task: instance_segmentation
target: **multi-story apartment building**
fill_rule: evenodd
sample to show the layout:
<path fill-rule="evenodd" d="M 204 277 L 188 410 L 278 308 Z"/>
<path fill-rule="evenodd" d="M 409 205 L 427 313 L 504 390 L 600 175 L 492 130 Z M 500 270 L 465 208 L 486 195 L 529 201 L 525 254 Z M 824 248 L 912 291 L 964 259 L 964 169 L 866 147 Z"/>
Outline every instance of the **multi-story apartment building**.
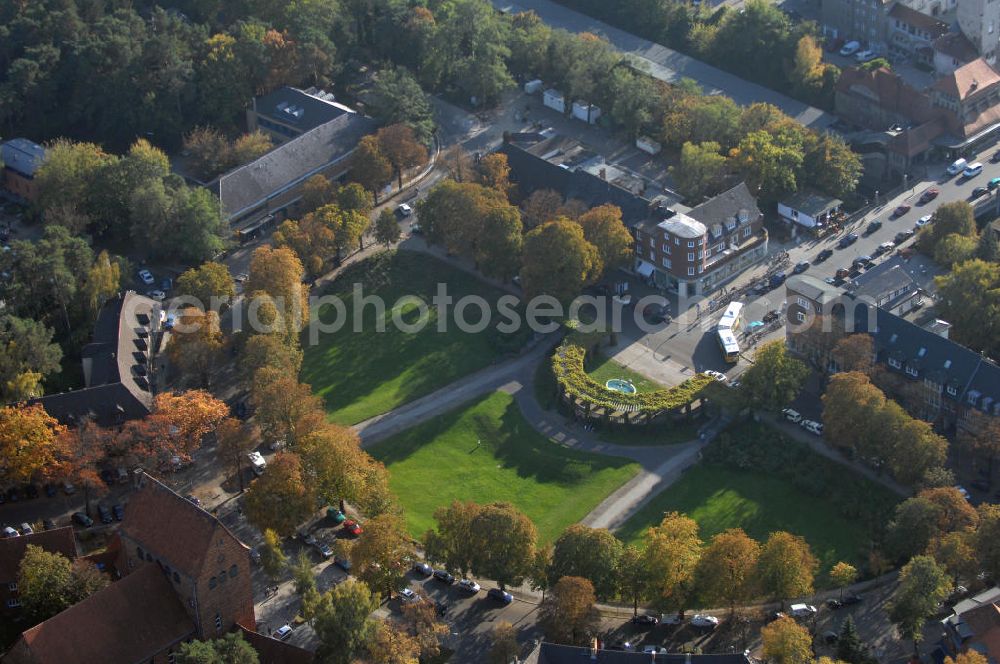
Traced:
<path fill-rule="evenodd" d="M 956 15 L 959 27 L 962 32 L 970 41 L 985 60 L 991 64 L 996 64 L 998 47 L 1000 49 L 1000 3 L 995 0 L 961 0 L 957 5 Z"/>
<path fill-rule="evenodd" d="M 691 209 L 671 200 L 641 177 L 608 163 L 598 154 L 571 138 L 542 134 L 511 135 L 500 150 L 507 155 L 512 179 L 518 183 L 522 196 L 540 189 L 551 189 L 590 206 L 613 204 L 622 210 L 623 220 L 636 238 L 634 272 L 660 288 L 675 291 L 682 296 L 699 296 L 716 288 L 767 255 L 767 234 L 762 225 L 762 215 L 745 184 L 741 183 Z"/>

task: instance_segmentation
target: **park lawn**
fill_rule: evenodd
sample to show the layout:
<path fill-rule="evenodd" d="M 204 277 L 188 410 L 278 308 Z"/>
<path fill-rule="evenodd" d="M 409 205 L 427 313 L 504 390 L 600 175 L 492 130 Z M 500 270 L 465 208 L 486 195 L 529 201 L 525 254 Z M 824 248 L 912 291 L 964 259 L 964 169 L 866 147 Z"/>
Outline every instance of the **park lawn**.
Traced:
<path fill-rule="evenodd" d="M 447 292 L 456 300 L 467 295 L 480 295 L 491 305 L 496 320 L 496 302 L 502 292 L 427 254 L 401 251 L 378 254 L 349 269 L 334 282 L 325 294 L 341 296 L 346 308 L 346 323 L 339 331 L 320 334 L 316 344 L 310 344 L 308 329 L 303 338 L 304 358 L 301 376 L 324 401 L 329 419 L 340 424 L 354 424 L 398 407 L 489 365 L 506 352 L 517 349 L 528 336 L 504 337 L 490 329 L 474 334 L 459 331 L 451 316 L 444 332 L 437 331 L 437 309 L 430 303 L 439 283 L 447 284 Z M 419 297 L 427 304 L 429 317 L 423 329 L 416 333 L 402 332 L 392 321 L 392 307 L 404 294 Z M 364 283 L 364 296 L 377 295 L 385 301 L 385 332 L 376 332 L 376 308 L 370 304 L 363 309 L 361 332 L 356 332 L 352 291 L 355 280 Z M 412 325 L 420 316 L 415 304 L 402 306 L 404 322 Z M 320 319 L 328 323 L 336 318 L 332 306 L 326 304 L 320 311 Z M 478 309 L 470 306 L 464 314 L 471 323 L 477 322 Z"/>
<path fill-rule="evenodd" d="M 664 386 L 628 368 L 615 360 L 600 354 L 593 361 L 587 372 L 594 380 L 603 385 L 610 379 L 622 379 L 630 381 L 639 393 L 653 392 L 664 388 Z"/>
<path fill-rule="evenodd" d="M 675 483 L 632 516 L 616 533 L 625 543 L 641 543 L 644 531 L 650 526 L 658 524 L 664 512 L 677 511 L 687 514 L 699 523 L 701 539 L 707 542 L 712 536 L 727 529 L 739 527 L 762 543 L 771 532 L 782 530 L 804 537 L 819 560 L 821 576 L 841 559 L 860 566 L 869 540 L 862 525 L 840 515 L 834 506 L 805 494 L 783 480 L 753 471 L 733 469 L 717 465 L 699 464 L 688 471 Z"/>
<path fill-rule="evenodd" d="M 434 525 L 433 512 L 455 500 L 469 500 L 482 504 L 499 501 L 512 502 L 535 522 L 541 542 L 551 542 L 568 526 L 580 520 L 605 498 L 639 471 L 638 465 L 626 459 L 575 451 L 552 442 L 534 430 L 525 420 L 512 396 L 497 391 L 466 407 L 445 414 L 401 433 L 374 446 L 370 451 L 374 457 L 384 462 L 390 471 L 390 486 L 404 508 L 408 529 L 413 536 L 420 537 Z"/>

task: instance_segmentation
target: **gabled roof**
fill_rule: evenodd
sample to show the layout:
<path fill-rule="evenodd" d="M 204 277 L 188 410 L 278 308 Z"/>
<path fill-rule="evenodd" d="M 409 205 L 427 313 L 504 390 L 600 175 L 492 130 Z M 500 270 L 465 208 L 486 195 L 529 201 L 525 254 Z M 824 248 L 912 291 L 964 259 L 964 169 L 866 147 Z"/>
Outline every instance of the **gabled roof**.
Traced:
<path fill-rule="evenodd" d="M 3 143 L 0 147 L 0 157 L 2 157 L 3 165 L 27 177 L 32 177 L 45 159 L 45 148 L 25 138 L 15 138 Z"/>
<path fill-rule="evenodd" d="M 240 625 L 239 627 L 244 638 L 254 649 L 258 653 L 259 664 L 312 664 L 315 658 L 314 653 L 286 642 L 281 641 L 248 629 Z"/>
<path fill-rule="evenodd" d="M 794 193 L 780 203 L 792 209 L 805 214 L 811 217 L 815 217 L 842 206 L 843 202 L 839 199 L 812 191 L 805 190 Z"/>
<path fill-rule="evenodd" d="M 956 69 L 953 73 L 943 76 L 932 87 L 951 97 L 963 100 L 976 93 L 1000 82 L 1000 76 L 983 58 L 978 58 Z"/>
<path fill-rule="evenodd" d="M 882 68 L 868 71 L 853 67 L 845 67 L 834 88 L 838 94 L 864 98 L 868 102 L 886 111 L 909 119 L 913 122 L 919 124 L 927 122 L 937 116 L 937 111 L 933 107 L 928 96 L 906 83 L 902 77 L 888 69 Z M 885 126 L 871 126 L 873 130 L 885 131 Z"/>
<path fill-rule="evenodd" d="M 890 259 L 876 266 L 853 279 L 850 290 L 855 297 L 868 298 L 877 303 L 881 297 L 906 289 L 913 294 L 919 287 L 906 270 L 901 260 L 894 260 Z"/>
<path fill-rule="evenodd" d="M 285 86 L 254 99 L 254 110 L 257 114 L 272 118 L 280 122 L 300 129 L 304 132 L 310 130 L 348 113 L 356 113 L 352 109 L 334 101 L 332 94 L 314 88 L 303 90 L 289 86 Z"/>
<path fill-rule="evenodd" d="M 932 40 L 949 32 L 949 27 L 947 23 L 928 15 L 915 10 L 901 3 L 896 3 L 889 12 L 888 17 L 898 20 L 912 27 L 926 31 Z"/>
<path fill-rule="evenodd" d="M 62 527 L 13 538 L 6 538 L 0 539 L 0 583 L 5 584 L 17 580 L 19 567 L 28 545 L 37 546 L 50 553 L 58 553 L 72 561 L 76 559 L 77 553 L 76 543 L 72 527 Z"/>
<path fill-rule="evenodd" d="M 195 635 L 195 627 L 174 590 L 156 565 L 144 565 L 135 571 L 53 617 L 26 631 L 3 660 L 11 664 L 105 664 L 137 664 L 148 661 L 151 655 Z"/>
<path fill-rule="evenodd" d="M 267 200 L 296 186 L 304 180 L 330 166 L 351 154 L 363 136 L 375 130 L 375 121 L 355 113 L 345 113 L 279 146 L 252 162 L 222 175 L 212 186 L 219 197 L 225 213 L 229 218 L 238 217 L 261 205 Z"/>
<path fill-rule="evenodd" d="M 143 474 L 138 491 L 134 493 L 126 507 L 124 519 L 121 526 L 121 534 L 141 543 L 148 550 L 152 552 L 165 564 L 193 578 L 198 578 L 204 564 L 215 564 L 215 556 L 210 553 L 217 548 L 220 538 L 232 538 L 249 553 L 249 549 L 213 515 L 175 492 L 151 476 Z"/>
<path fill-rule="evenodd" d="M 31 402 L 41 404 L 50 415 L 65 424 L 71 424 L 85 417 L 93 417 L 98 424 L 107 425 L 123 420 L 136 419 L 149 415 L 153 400 L 145 374 L 139 372 L 148 365 L 150 351 L 148 343 L 152 331 L 158 327 L 159 303 L 133 291 L 127 291 L 106 302 L 99 314 L 92 341 L 83 350 L 87 388 L 64 393 L 47 395 Z"/>
<path fill-rule="evenodd" d="M 687 212 L 687 216 L 706 225 L 711 225 L 733 219 L 739 221 L 740 213 L 745 213 L 748 220 L 752 221 L 762 216 L 756 201 L 744 181 L 739 184 L 715 196 Z"/>
<path fill-rule="evenodd" d="M 786 282 L 786 289 L 803 295 L 807 298 L 822 305 L 837 299 L 841 296 L 840 290 L 813 276 L 804 274 L 802 275 L 794 275 L 788 278 Z"/>
<path fill-rule="evenodd" d="M 540 646 L 537 664 L 586 664 L 590 662 L 596 662 L 600 664 L 748 664 L 748 658 L 742 654 L 670 654 L 653 656 L 639 652 L 600 650 L 594 651 L 590 648 L 562 645 L 544 642 Z"/>
<path fill-rule="evenodd" d="M 932 44 L 933 50 L 940 53 L 954 58 L 964 63 L 970 62 L 974 60 L 978 57 L 978 53 L 974 45 L 961 33 L 952 33 L 950 32 L 937 38 Z"/>

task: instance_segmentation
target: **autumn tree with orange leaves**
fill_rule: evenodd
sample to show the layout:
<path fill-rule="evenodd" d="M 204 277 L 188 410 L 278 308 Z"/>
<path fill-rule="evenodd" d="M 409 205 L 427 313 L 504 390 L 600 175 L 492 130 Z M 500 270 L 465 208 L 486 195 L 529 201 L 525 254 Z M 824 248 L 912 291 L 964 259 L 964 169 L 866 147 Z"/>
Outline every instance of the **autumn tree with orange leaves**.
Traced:
<path fill-rule="evenodd" d="M 5 484 L 18 484 L 30 481 L 34 476 L 54 467 L 59 451 L 58 438 L 64 434 L 65 428 L 47 413 L 42 406 L 37 404 L 30 406 L 9 406 L 0 408 L 0 476 Z"/>

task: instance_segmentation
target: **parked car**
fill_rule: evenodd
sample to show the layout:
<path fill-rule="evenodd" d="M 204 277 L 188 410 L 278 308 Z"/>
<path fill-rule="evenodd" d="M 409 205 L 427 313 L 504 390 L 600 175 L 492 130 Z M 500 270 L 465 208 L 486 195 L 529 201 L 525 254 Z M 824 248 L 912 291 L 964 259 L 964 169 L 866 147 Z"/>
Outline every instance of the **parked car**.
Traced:
<path fill-rule="evenodd" d="M 832 610 L 836 610 L 841 608 L 844 606 L 843 602 L 835 598 L 831 598 L 826 600 L 826 606 Z"/>
<path fill-rule="evenodd" d="M 969 179 L 978 176 L 981 172 L 982 174 L 983 166 L 980 162 L 975 162 L 968 165 L 964 170 L 962 174 L 964 178 Z"/>
<path fill-rule="evenodd" d="M 991 164 L 992 163 L 1000 163 L 1000 150 L 996 150 L 998 151 L 994 152 L 990 159 Z"/>
<path fill-rule="evenodd" d="M 852 261 L 852 266 L 856 268 L 866 267 L 872 263 L 872 257 L 867 255 L 863 255 L 856 258 Z"/>
<path fill-rule="evenodd" d="M 924 204 L 928 203 L 938 197 L 940 193 L 939 189 L 935 187 L 931 187 L 923 192 L 919 200 L 919 204 Z"/>
<path fill-rule="evenodd" d="M 833 251 L 830 249 L 824 249 L 820 251 L 815 260 L 818 264 L 819 263 L 823 262 L 833 255 Z"/>
<path fill-rule="evenodd" d="M 399 598 L 402 603 L 411 603 L 416 601 L 419 599 L 419 595 L 410 588 L 404 588 L 398 591 Z"/>
<path fill-rule="evenodd" d="M 875 51 L 871 49 L 866 49 L 855 54 L 855 58 L 856 62 L 861 63 L 865 63 L 874 59 L 878 56 Z"/>
<path fill-rule="evenodd" d="M 968 164 L 967 160 L 963 158 L 959 158 L 950 165 L 947 169 L 947 173 L 952 176 L 956 175 L 964 170 Z"/>
<path fill-rule="evenodd" d="M 146 285 L 152 285 L 156 282 L 151 272 L 147 269 L 141 269 L 137 274 L 139 280 Z"/>
<path fill-rule="evenodd" d="M 643 614 L 635 616 L 631 619 L 631 623 L 636 625 L 645 626 L 654 626 L 659 623 L 659 619 L 655 616 Z"/>
<path fill-rule="evenodd" d="M 865 230 L 865 234 L 869 235 L 876 232 L 881 229 L 883 225 L 882 221 L 878 220 L 874 220 L 868 224 Z"/>
<path fill-rule="evenodd" d="M 100 521 L 105 524 L 109 524 L 112 523 L 113 519 L 111 512 L 105 505 L 98 504 L 98 510 Z"/>
<path fill-rule="evenodd" d="M 410 229 L 411 233 L 415 235 L 422 235 L 423 231 L 422 227 L 416 223 L 412 223 Z"/>
<path fill-rule="evenodd" d="M 725 374 L 714 370 L 706 370 L 701 373 L 723 383 L 729 381 Z"/>
<path fill-rule="evenodd" d="M 932 221 L 932 215 L 924 215 L 917 220 L 916 225 L 915 223 L 916 228 L 920 228 L 929 225 Z"/>
<path fill-rule="evenodd" d="M 433 571 L 433 577 L 438 580 L 450 585 L 455 582 L 455 577 L 451 573 L 444 569 L 438 569 Z"/>
<path fill-rule="evenodd" d="M 844 605 L 853 605 L 859 603 L 863 600 L 863 596 L 856 594 L 848 594 L 843 597 L 843 601 Z"/>
<path fill-rule="evenodd" d="M 148 292 L 148 297 L 157 301 L 162 302 L 166 299 L 166 294 L 164 291 L 157 289 Z"/>
<path fill-rule="evenodd" d="M 880 255 L 891 251 L 895 247 L 895 243 L 891 241 L 887 241 L 882 243 L 877 247 L 875 251 L 875 255 Z"/>
<path fill-rule="evenodd" d="M 421 562 L 413 564 L 412 571 L 415 573 L 427 577 L 431 576 L 434 572 L 432 568 L 429 564 Z"/>
<path fill-rule="evenodd" d="M 335 556 L 333 560 L 333 564 L 340 568 L 346 573 L 350 573 L 352 565 L 349 559 L 344 557 L 339 556 Z"/>
<path fill-rule="evenodd" d="M 787 420 L 793 423 L 799 423 L 802 419 L 801 414 L 794 410 L 790 408 L 786 408 L 781 411 Z"/>
<path fill-rule="evenodd" d="M 987 191 L 992 191 L 996 189 L 1000 184 L 1000 177 L 996 178 L 993 178 L 987 182 Z"/>
<path fill-rule="evenodd" d="M 287 640 L 291 636 L 292 632 L 292 627 L 288 624 L 286 624 L 276 630 L 272 635 L 272 637 L 281 641 Z"/>
<path fill-rule="evenodd" d="M 56 528 L 55 520 L 50 519 L 43 519 L 42 525 L 44 530 L 48 531 Z"/>
<path fill-rule="evenodd" d="M 816 435 L 821 436 L 823 433 L 823 427 L 822 423 L 813 420 L 803 419 L 799 423 L 802 428 Z"/>
<path fill-rule="evenodd" d="M 497 600 L 504 604 L 509 604 L 513 601 L 513 597 L 510 593 L 498 588 L 492 588 L 487 592 L 487 596 L 491 599 Z"/>
<path fill-rule="evenodd" d="M 899 206 L 893 211 L 892 216 L 893 218 L 897 218 L 904 215 L 911 210 L 911 206 L 907 204 L 904 204 Z"/>
<path fill-rule="evenodd" d="M 29 535 L 34 534 L 34 530 L 30 524 L 26 522 L 22 522 L 20 525 L 20 531 L 22 535 Z"/>
<path fill-rule="evenodd" d="M 790 605 L 789 610 L 791 617 L 799 619 L 813 617 L 817 612 L 816 606 L 803 603 L 799 603 Z"/>
<path fill-rule="evenodd" d="M 970 200 L 976 199 L 985 194 L 989 191 L 986 187 L 975 187 L 972 191 L 970 196 Z"/>
<path fill-rule="evenodd" d="M 20 536 L 20 533 L 14 528 L 6 525 L 3 529 L 3 538 L 15 538 Z"/>
<path fill-rule="evenodd" d="M 316 550 L 324 559 L 328 559 L 333 556 L 333 551 L 329 544 L 322 541 L 318 541 L 313 545 Z"/>
<path fill-rule="evenodd" d="M 307 546 L 313 547 L 318 543 L 314 535 L 310 533 L 304 531 L 300 531 L 296 536 Z"/>
<path fill-rule="evenodd" d="M 763 323 L 769 323 L 779 319 L 782 315 L 780 310 L 771 310 L 764 315 L 762 319 Z"/>
<path fill-rule="evenodd" d="M 411 206 L 405 203 L 402 203 L 396 207 L 395 212 L 398 217 L 403 218 L 409 217 L 413 214 L 413 210 Z"/>
<path fill-rule="evenodd" d="M 792 269 L 793 274 L 800 274 L 804 272 L 809 268 L 811 264 L 807 261 L 801 261 L 794 266 L 793 271 Z"/>
<path fill-rule="evenodd" d="M 469 579 L 461 579 L 458 583 L 458 588 L 463 591 L 472 594 L 478 593 L 481 589 L 480 585 L 474 581 Z"/>
<path fill-rule="evenodd" d="M 859 236 L 855 233 L 851 233 L 841 238 L 837 246 L 841 249 L 848 247 L 858 240 Z"/>
<path fill-rule="evenodd" d="M 911 238 L 915 234 L 914 231 L 908 229 L 900 232 L 896 234 L 894 240 L 897 245 L 902 243 Z"/>
<path fill-rule="evenodd" d="M 669 651 L 665 648 L 654 645 L 645 645 L 642 650 L 643 654 L 649 654 L 653 655 L 662 654 L 666 655 Z"/>
<path fill-rule="evenodd" d="M 853 55 L 859 51 L 861 47 L 860 42 L 852 40 L 845 43 L 843 47 L 840 49 L 839 54 L 844 57 L 848 57 Z"/>
<path fill-rule="evenodd" d="M 345 514 L 338 509 L 333 507 L 328 507 L 326 513 L 327 517 L 333 521 L 336 526 L 344 522 L 347 518 Z"/>
<path fill-rule="evenodd" d="M 353 519 L 349 519 L 344 522 L 343 527 L 344 531 L 353 536 L 358 536 L 363 533 L 363 529 L 360 523 Z"/>
<path fill-rule="evenodd" d="M 72 516 L 72 520 L 74 523 L 83 527 L 89 527 L 93 525 L 93 520 L 83 512 L 75 512 Z"/>
<path fill-rule="evenodd" d="M 697 614 L 691 618 L 691 624 L 693 627 L 707 629 L 715 629 L 719 624 L 719 619 L 713 616 Z"/>

